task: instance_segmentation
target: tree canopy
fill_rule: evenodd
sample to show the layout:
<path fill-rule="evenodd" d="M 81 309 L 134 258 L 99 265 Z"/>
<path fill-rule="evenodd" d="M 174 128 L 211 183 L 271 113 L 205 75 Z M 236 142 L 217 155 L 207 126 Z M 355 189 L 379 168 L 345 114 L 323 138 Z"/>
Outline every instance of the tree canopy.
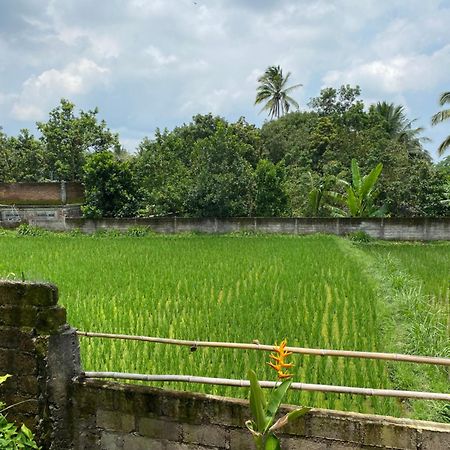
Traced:
<path fill-rule="evenodd" d="M 36 137 L 24 129 L 16 136 L 8 136 L 0 129 L 0 182 L 64 180 L 76 180 L 85 182 L 86 196 L 85 215 L 93 217 L 156 216 L 172 215 L 197 217 L 270 216 L 331 216 L 336 214 L 362 216 L 381 214 L 397 217 L 432 216 L 440 217 L 450 215 L 450 169 L 447 159 L 436 165 L 423 147 L 423 130 L 408 117 L 403 106 L 381 101 L 367 107 L 361 99 L 359 87 L 345 85 L 338 88 L 326 88 L 308 102 L 310 110 L 289 112 L 289 106 L 280 104 L 272 109 L 274 120 L 267 121 L 259 128 L 241 118 L 233 123 L 213 114 L 196 115 L 188 122 L 172 129 L 156 130 L 152 137 L 145 137 L 140 143 L 136 154 L 129 154 L 121 147 L 118 136 L 109 129 L 104 121 L 98 119 L 98 110 L 76 111 L 74 104 L 65 99 L 50 112 L 48 121 L 36 124 L 41 136 Z M 279 77 L 281 90 L 286 90 L 289 73 L 285 78 L 279 67 L 273 67 L 267 76 Z M 445 109 L 433 118 L 435 124 L 449 117 Z M 364 184 L 370 180 L 374 181 L 369 189 Z M 442 104 L 449 100 L 444 95 Z"/>

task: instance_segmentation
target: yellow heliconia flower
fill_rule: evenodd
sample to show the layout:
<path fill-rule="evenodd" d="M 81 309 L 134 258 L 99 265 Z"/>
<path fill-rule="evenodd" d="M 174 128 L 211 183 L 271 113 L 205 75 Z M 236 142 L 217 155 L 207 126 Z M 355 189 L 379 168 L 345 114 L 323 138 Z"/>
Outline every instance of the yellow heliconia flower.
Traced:
<path fill-rule="evenodd" d="M 270 354 L 270 358 L 274 360 L 276 363 L 269 362 L 268 365 L 274 369 L 277 373 L 278 379 L 287 379 L 293 376 L 292 374 L 285 372 L 285 370 L 294 366 L 294 364 L 285 362 L 285 358 L 286 358 L 293 353 L 286 351 L 287 339 L 284 339 L 278 347 L 276 343 L 274 349 L 275 353 Z"/>

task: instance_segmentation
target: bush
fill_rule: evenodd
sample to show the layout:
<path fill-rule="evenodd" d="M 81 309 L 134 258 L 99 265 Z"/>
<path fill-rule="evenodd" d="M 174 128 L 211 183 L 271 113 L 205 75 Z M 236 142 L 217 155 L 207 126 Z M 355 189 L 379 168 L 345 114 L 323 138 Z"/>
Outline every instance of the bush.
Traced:
<path fill-rule="evenodd" d="M 48 234 L 48 231 L 38 227 L 27 224 L 20 224 L 16 229 L 16 235 L 19 236 L 34 236 L 32 237 L 41 236 Z"/>
<path fill-rule="evenodd" d="M 373 239 L 369 234 L 364 231 L 357 231 L 347 234 L 347 238 L 354 242 L 361 243 L 368 243 L 374 241 L 374 237 Z"/>
<path fill-rule="evenodd" d="M 126 235 L 132 237 L 143 237 L 148 236 L 154 234 L 154 233 L 149 227 L 141 226 L 134 226 L 129 228 L 126 232 Z"/>

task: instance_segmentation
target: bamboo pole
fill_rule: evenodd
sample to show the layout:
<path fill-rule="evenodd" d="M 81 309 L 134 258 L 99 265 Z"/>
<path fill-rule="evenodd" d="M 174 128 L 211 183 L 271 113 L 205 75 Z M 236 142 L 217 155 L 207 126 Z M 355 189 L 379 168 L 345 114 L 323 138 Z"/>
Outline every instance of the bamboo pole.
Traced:
<path fill-rule="evenodd" d="M 291 384 L 291 388 L 297 390 L 338 393 L 341 394 L 352 394 L 359 395 L 420 399 L 433 400 L 438 400 L 450 402 L 450 394 L 442 393 L 380 389 L 314 384 L 295 382 Z M 186 375 L 148 375 L 127 373 L 111 372 L 81 372 L 81 378 L 105 378 L 140 381 L 155 382 L 182 382 L 202 384 L 217 385 L 240 387 L 250 387 L 250 380 L 243 380 L 220 378 L 202 377 Z M 260 381 L 259 384 L 264 388 L 272 388 L 280 384 L 279 382 L 267 381 Z"/>
<path fill-rule="evenodd" d="M 450 366 L 450 358 L 411 355 L 387 353 L 339 350 L 319 349 L 296 347 L 286 347 L 287 351 L 298 354 L 322 356 L 359 358 L 394 361 L 399 361 L 424 364 Z M 133 340 L 174 345 L 188 346 L 192 349 L 196 349 L 200 347 L 247 349 L 265 351 L 273 351 L 275 346 L 271 345 L 221 342 L 181 340 L 165 338 L 117 334 L 77 331 L 78 336 L 127 340 Z"/>

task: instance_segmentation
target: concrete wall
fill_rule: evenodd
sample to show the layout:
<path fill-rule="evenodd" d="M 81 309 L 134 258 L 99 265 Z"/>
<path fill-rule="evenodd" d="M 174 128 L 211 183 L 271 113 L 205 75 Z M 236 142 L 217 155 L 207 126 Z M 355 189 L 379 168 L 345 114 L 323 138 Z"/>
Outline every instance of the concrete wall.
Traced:
<path fill-rule="evenodd" d="M 148 227 L 155 232 L 164 233 L 198 232 L 209 233 L 224 233 L 248 231 L 266 233 L 304 234 L 321 233 L 344 235 L 357 231 L 363 231 L 375 238 L 389 240 L 450 240 L 450 218 L 367 218 L 363 219 L 345 218 L 227 218 L 223 219 L 207 218 L 190 218 L 162 217 L 160 218 L 136 219 L 101 219 L 97 220 L 85 219 L 66 219 L 64 223 L 47 224 L 43 221 L 37 224 L 42 226 L 60 230 L 70 230 L 78 227 L 82 232 L 90 233 L 104 229 L 116 229 L 124 231 L 131 227 L 137 226 Z"/>
<path fill-rule="evenodd" d="M 80 218 L 82 214 L 81 211 L 81 205 L 65 205 L 43 206 L 27 206 L 20 205 L 16 206 L 0 206 L 0 227 L 13 227 L 21 222 L 28 223 L 32 225 L 40 224 L 44 224 L 44 228 L 52 228 L 52 223 L 55 229 L 59 229 L 63 227 L 67 217 Z"/>
<path fill-rule="evenodd" d="M 82 184 L 78 182 L 66 182 L 32 182 L 10 183 L 0 183 L 0 205 L 3 204 L 9 205 L 13 204 L 18 205 L 52 205 L 78 203 L 83 203 L 84 199 L 84 188 Z"/>
<path fill-rule="evenodd" d="M 10 404 L 20 401 L 27 401 L 13 408 L 8 417 L 19 422 L 25 422 L 35 430 L 37 437 L 45 450 L 246 450 L 254 448 L 249 434 L 243 425 L 250 415 L 247 401 L 198 394 L 157 389 L 149 387 L 82 379 L 76 376 L 81 374 L 78 341 L 75 331 L 65 323 L 65 310 L 57 306 L 57 290 L 53 285 L 0 281 L 0 374 L 7 373 L 14 375 L 0 387 L 0 397 Z M 285 429 L 281 435 L 283 450 L 377 449 L 442 450 L 450 448 L 450 425 L 324 410 L 313 410 L 305 416 Z M 123 355 L 131 361 L 133 355 Z"/>

